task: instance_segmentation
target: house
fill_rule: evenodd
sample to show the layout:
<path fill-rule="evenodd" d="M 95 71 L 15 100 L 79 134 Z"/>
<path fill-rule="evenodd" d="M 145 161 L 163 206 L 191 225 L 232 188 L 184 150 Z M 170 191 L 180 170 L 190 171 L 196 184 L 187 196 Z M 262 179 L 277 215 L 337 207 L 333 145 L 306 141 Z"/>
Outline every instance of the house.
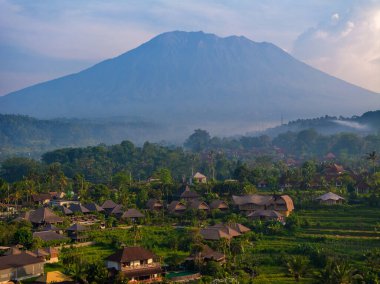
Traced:
<path fill-rule="evenodd" d="M 205 240 L 219 240 L 223 238 L 230 240 L 233 238 L 232 236 L 222 230 L 218 228 L 207 227 L 209 228 L 204 228 L 200 230 L 200 233 Z"/>
<path fill-rule="evenodd" d="M 357 193 L 363 194 L 367 194 L 369 193 L 371 188 L 369 184 L 366 182 L 362 180 L 360 181 L 355 185 L 355 189 Z"/>
<path fill-rule="evenodd" d="M 200 197 L 198 193 L 189 189 L 191 188 L 187 185 L 186 184 L 185 190 L 181 193 L 180 197 L 181 201 L 182 199 L 186 201 L 190 201 L 199 199 Z"/>
<path fill-rule="evenodd" d="M 38 226 L 42 226 L 48 224 L 58 224 L 63 222 L 63 218 L 60 217 L 55 214 L 51 209 L 44 207 L 43 207 L 34 211 L 26 212 L 29 213 L 25 215 L 25 219 L 31 222 L 33 225 Z"/>
<path fill-rule="evenodd" d="M 43 241 L 46 242 L 55 241 L 64 242 L 68 240 L 66 237 L 53 231 L 42 231 L 38 232 L 34 232 L 33 234 L 33 238 L 39 238 Z"/>
<path fill-rule="evenodd" d="M 188 203 L 188 208 L 196 210 L 204 211 L 205 212 L 209 212 L 210 209 L 208 205 L 203 201 L 198 200 L 194 200 L 189 202 Z"/>
<path fill-rule="evenodd" d="M 181 214 L 185 212 L 186 210 L 186 206 L 183 202 L 177 201 L 172 201 L 168 206 L 168 210 L 170 213 L 177 214 Z"/>
<path fill-rule="evenodd" d="M 63 214 L 67 216 L 69 215 L 73 215 L 74 213 L 74 212 L 70 210 L 70 209 L 65 206 L 59 206 L 58 208 L 60 209 Z"/>
<path fill-rule="evenodd" d="M 327 193 L 322 195 L 316 198 L 315 200 L 317 200 L 321 203 L 319 204 L 330 205 L 341 204 L 343 203 L 345 199 L 342 197 L 334 193 L 330 192 Z"/>
<path fill-rule="evenodd" d="M 51 201 L 52 197 L 49 193 L 41 193 L 37 194 L 32 194 L 31 198 L 33 203 L 36 205 L 43 205 L 47 204 Z"/>
<path fill-rule="evenodd" d="M 106 200 L 102 205 L 101 207 L 104 209 L 107 214 L 108 214 L 117 206 L 119 205 L 114 202 L 115 201 L 110 200 Z"/>
<path fill-rule="evenodd" d="M 52 224 L 48 223 L 50 224 L 47 224 L 39 230 L 42 231 L 52 231 L 58 233 L 58 234 L 61 233 L 61 229 L 60 229 Z"/>
<path fill-rule="evenodd" d="M 191 261 L 202 260 L 203 263 L 210 261 L 216 261 L 214 262 L 224 263 L 226 259 L 225 256 L 225 254 L 218 252 L 212 249 L 207 245 L 203 245 L 202 247 L 202 251 L 201 251 L 197 254 L 193 254 L 187 258 L 186 257 L 186 261 Z"/>
<path fill-rule="evenodd" d="M 247 212 L 251 212 L 257 210 L 263 210 L 272 202 L 273 198 L 273 196 L 269 195 L 260 195 L 255 194 L 251 195 L 237 196 L 232 196 L 233 201 L 235 205 L 237 205 L 240 211 Z"/>
<path fill-rule="evenodd" d="M 161 211 L 163 208 L 163 203 L 160 201 L 156 199 L 149 199 L 146 205 L 147 208 L 151 211 Z"/>
<path fill-rule="evenodd" d="M 274 210 L 257 210 L 253 212 L 252 212 L 247 215 L 247 217 L 257 220 L 270 221 L 280 221 L 280 222 L 284 221 L 284 216 L 280 213 Z"/>
<path fill-rule="evenodd" d="M 32 253 L 35 254 L 37 258 L 38 257 L 43 260 L 47 263 L 57 263 L 59 260 L 59 254 L 57 249 L 52 247 L 48 247 L 46 248 L 41 248 L 37 249 Z"/>
<path fill-rule="evenodd" d="M 197 183 L 207 183 L 207 177 L 199 172 L 197 172 L 193 177 L 193 181 Z"/>
<path fill-rule="evenodd" d="M 90 213 L 90 210 L 89 210 L 84 206 L 80 204 L 72 204 L 67 208 L 74 213 L 77 213 L 86 214 Z"/>
<path fill-rule="evenodd" d="M 105 211 L 102 207 L 95 203 L 87 203 L 89 204 L 85 204 L 84 207 L 88 209 L 88 211 L 92 213 L 103 212 Z"/>
<path fill-rule="evenodd" d="M 161 276 L 162 270 L 161 266 L 156 256 L 151 252 L 141 247 L 126 247 L 119 250 L 115 253 L 106 258 L 106 266 L 109 270 L 122 273 L 126 277 L 130 280 L 129 283 L 144 283 L 161 282 L 162 280 Z"/>
<path fill-rule="evenodd" d="M 86 232 L 88 229 L 88 228 L 84 226 L 77 223 L 74 224 L 66 229 L 68 234 L 68 236 L 72 241 L 77 242 L 85 241 L 87 239 L 87 235 Z"/>
<path fill-rule="evenodd" d="M 146 216 L 143 214 L 138 210 L 134 208 L 130 208 L 122 214 L 121 218 L 124 219 L 129 219 L 133 221 L 136 221 L 138 219 L 143 218 Z"/>
<path fill-rule="evenodd" d="M 281 215 L 288 216 L 294 210 L 294 206 L 293 201 L 288 195 L 262 195 L 255 194 L 251 195 L 237 196 L 232 196 L 235 205 L 237 205 L 240 211 L 244 212 L 247 214 L 259 210 L 274 210 L 278 211 Z"/>
<path fill-rule="evenodd" d="M 122 205 L 116 205 L 110 212 L 109 210 L 109 215 L 113 215 L 117 218 L 119 218 L 124 214 L 124 210 Z M 105 208 L 106 212 L 108 211 Z"/>
<path fill-rule="evenodd" d="M 250 231 L 250 229 L 240 224 L 236 223 L 237 224 L 216 224 L 212 226 L 210 226 L 200 230 L 200 234 L 202 235 L 205 240 L 220 240 L 221 238 L 225 238 L 229 240 L 235 237 L 237 237 L 249 231 Z"/>
<path fill-rule="evenodd" d="M 7 283 L 10 281 L 19 281 L 31 278 L 37 277 L 44 273 L 44 261 L 34 255 L 33 253 L 25 251 L 26 252 L 18 251 L 13 254 L 9 255 L 0 257 L 0 284 Z"/>
<path fill-rule="evenodd" d="M 210 209 L 213 210 L 227 211 L 229 208 L 228 204 L 225 201 L 221 200 L 213 200 L 210 204 Z"/>
<path fill-rule="evenodd" d="M 239 223 L 229 223 L 228 226 L 230 227 L 241 234 L 248 233 L 246 232 L 252 231 L 249 228 Z"/>

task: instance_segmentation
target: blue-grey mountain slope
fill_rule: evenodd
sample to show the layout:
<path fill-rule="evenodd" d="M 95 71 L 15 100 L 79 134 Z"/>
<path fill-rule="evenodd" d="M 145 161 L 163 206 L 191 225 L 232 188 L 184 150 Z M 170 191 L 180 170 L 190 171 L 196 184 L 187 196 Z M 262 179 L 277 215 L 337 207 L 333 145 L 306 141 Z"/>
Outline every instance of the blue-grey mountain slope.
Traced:
<path fill-rule="evenodd" d="M 376 94 L 321 72 L 297 60 L 281 49 L 270 43 L 256 43 L 244 37 L 234 36 L 223 38 L 201 32 L 176 32 L 163 33 L 142 45 L 113 59 L 104 61 L 81 72 L 29 87 L 9 94 L 0 98 L 0 113 L 13 113 L 30 115 L 41 118 L 64 117 L 80 117 L 84 118 L 114 116 L 142 117 L 145 119 L 176 124 L 200 126 L 214 123 L 220 130 L 229 125 L 236 127 L 257 121 L 278 121 L 281 115 L 288 119 L 326 115 L 350 115 L 363 112 L 380 107 L 380 95 Z"/>

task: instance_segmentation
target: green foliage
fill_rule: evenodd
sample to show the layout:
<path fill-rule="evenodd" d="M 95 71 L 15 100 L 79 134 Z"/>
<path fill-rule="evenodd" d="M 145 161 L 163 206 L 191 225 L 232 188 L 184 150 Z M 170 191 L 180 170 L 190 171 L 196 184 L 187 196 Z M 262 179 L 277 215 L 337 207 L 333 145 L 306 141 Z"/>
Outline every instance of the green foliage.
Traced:
<path fill-rule="evenodd" d="M 299 282 L 300 278 L 306 275 L 308 269 L 309 261 L 305 256 L 300 256 L 296 255 L 291 257 L 286 260 L 286 264 L 288 271 L 294 278 L 296 282 Z"/>
<path fill-rule="evenodd" d="M 21 227 L 15 232 L 14 237 L 14 243 L 23 245 L 23 246 L 30 249 L 33 243 L 33 235 L 30 227 Z"/>
<path fill-rule="evenodd" d="M 195 152 L 199 152 L 207 148 L 209 145 L 211 137 L 207 131 L 199 129 L 196 129 L 193 134 L 189 136 L 189 137 L 184 144 L 186 148 L 188 148 Z"/>

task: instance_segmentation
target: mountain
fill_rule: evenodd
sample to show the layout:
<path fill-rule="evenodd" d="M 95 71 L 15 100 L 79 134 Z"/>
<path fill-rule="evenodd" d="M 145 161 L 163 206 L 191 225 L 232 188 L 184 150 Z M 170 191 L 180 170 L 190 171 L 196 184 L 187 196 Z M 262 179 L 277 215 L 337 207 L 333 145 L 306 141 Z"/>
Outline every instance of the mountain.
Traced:
<path fill-rule="evenodd" d="M 231 134 L 249 130 L 264 122 L 278 122 L 282 114 L 287 119 L 294 119 L 300 117 L 313 117 L 326 114 L 333 115 L 350 115 L 380 108 L 380 95 L 371 92 L 321 72 L 297 60 L 281 49 L 270 43 L 258 43 L 241 36 L 232 36 L 224 38 L 201 32 L 184 32 L 176 31 L 162 34 L 134 49 L 115 58 L 104 61 L 81 72 L 32 86 L 9 94 L 0 98 L 0 113 L 11 113 L 31 115 L 40 118 L 67 117 L 87 118 L 117 116 L 128 116 L 174 126 L 175 131 L 188 133 L 195 127 L 207 128 L 217 134 L 227 131 Z"/>

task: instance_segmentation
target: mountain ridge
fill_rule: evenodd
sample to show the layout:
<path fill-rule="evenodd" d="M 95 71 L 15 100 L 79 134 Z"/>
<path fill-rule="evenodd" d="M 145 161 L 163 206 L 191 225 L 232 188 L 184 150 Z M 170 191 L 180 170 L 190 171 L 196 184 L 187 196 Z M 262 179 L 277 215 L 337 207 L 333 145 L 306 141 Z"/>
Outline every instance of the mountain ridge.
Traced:
<path fill-rule="evenodd" d="M 326 114 L 337 115 L 350 115 L 380 107 L 379 95 L 324 73 L 296 59 L 275 45 L 265 42 L 257 43 L 243 36 L 220 37 L 202 32 L 189 32 L 175 31 L 161 34 L 135 48 L 116 57 L 105 60 L 82 71 L 16 91 L 0 98 L 0 112 L 31 115 L 40 118 L 69 117 L 103 117 L 118 115 L 139 116 L 149 119 L 172 123 L 174 117 L 177 122 L 185 125 L 192 124 L 190 128 L 196 127 L 201 123 L 217 124 L 227 117 L 237 125 L 248 125 L 258 121 L 273 121 L 278 119 L 280 112 L 290 119 L 301 117 L 312 117 Z"/>

